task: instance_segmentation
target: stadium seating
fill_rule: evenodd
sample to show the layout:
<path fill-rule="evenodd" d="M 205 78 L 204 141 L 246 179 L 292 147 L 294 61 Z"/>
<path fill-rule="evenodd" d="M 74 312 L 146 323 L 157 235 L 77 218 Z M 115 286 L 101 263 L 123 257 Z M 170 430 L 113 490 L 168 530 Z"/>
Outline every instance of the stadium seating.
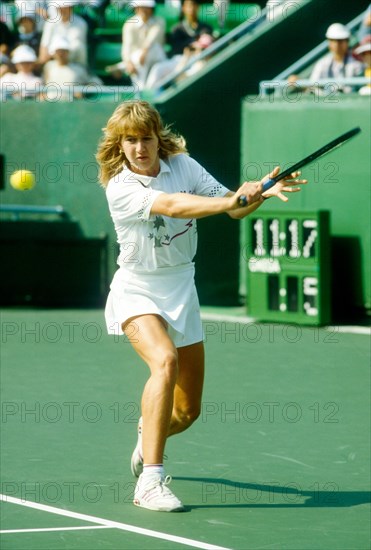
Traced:
<path fill-rule="evenodd" d="M 104 27 L 99 27 L 94 30 L 94 35 L 96 39 L 95 51 L 93 65 L 93 69 L 99 76 L 104 77 L 108 75 L 105 69 L 106 66 L 115 64 L 120 61 L 121 57 L 122 26 L 134 13 L 131 7 L 127 5 L 121 5 L 114 3 L 106 7 L 104 18 Z M 199 16 L 201 20 L 209 24 L 213 29 L 215 37 L 220 37 L 246 21 L 257 16 L 260 8 L 257 4 L 229 4 L 225 9 L 223 6 L 217 7 L 211 3 L 207 3 L 200 6 Z M 165 19 L 166 25 L 166 36 L 170 33 L 172 28 L 179 22 L 180 16 L 179 8 L 166 4 L 158 4 L 156 7 L 156 15 Z M 165 47 L 169 51 L 170 47 Z"/>

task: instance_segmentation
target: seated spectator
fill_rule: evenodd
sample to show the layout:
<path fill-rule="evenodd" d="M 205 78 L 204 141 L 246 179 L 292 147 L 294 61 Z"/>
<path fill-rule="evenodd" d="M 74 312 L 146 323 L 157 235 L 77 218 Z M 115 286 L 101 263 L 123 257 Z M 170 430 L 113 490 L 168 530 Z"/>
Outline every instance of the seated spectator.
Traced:
<path fill-rule="evenodd" d="M 339 79 L 356 77 L 362 75 L 362 64 L 353 57 L 349 49 L 350 32 L 345 26 L 339 23 L 334 23 L 327 29 L 326 36 L 328 40 L 328 48 L 330 53 L 319 60 L 315 65 L 309 78 L 313 82 L 313 86 L 305 90 L 314 93 L 321 94 L 323 89 L 317 84 L 319 80 L 326 80 L 330 83 L 335 83 Z M 297 91 L 295 84 L 299 77 L 298 75 L 294 74 L 289 76 L 288 81 L 292 86 L 292 91 Z M 342 87 L 339 84 L 338 91 L 345 93 L 349 93 L 355 91 L 355 87 L 347 85 Z"/>
<path fill-rule="evenodd" d="M 27 45 L 33 48 L 37 56 L 39 55 L 39 50 L 41 35 L 37 28 L 36 13 L 36 2 L 22 1 L 23 0 L 14 2 L 17 8 L 16 22 L 17 38 L 17 46 L 22 44 Z"/>
<path fill-rule="evenodd" d="M 199 20 L 198 18 L 199 6 L 199 0 L 182 0 L 182 10 L 181 21 L 173 28 L 169 38 L 169 40 L 172 50 L 172 54 L 175 55 L 183 54 L 184 49 L 192 43 L 198 40 L 199 37 L 204 33 L 212 35 L 213 31 L 212 27 L 208 24 Z"/>
<path fill-rule="evenodd" d="M 325 79 L 336 82 L 337 79 L 359 76 L 362 74 L 362 64 L 358 61 L 354 59 L 349 49 L 350 32 L 345 26 L 339 23 L 334 23 L 327 29 L 326 36 L 328 40 L 328 46 L 330 53 L 318 61 L 314 67 L 310 78 L 315 84 L 318 80 Z M 347 93 L 354 91 L 354 87 L 350 86 L 343 86 L 338 90 Z"/>
<path fill-rule="evenodd" d="M 205 58 L 197 60 L 191 64 L 192 58 L 197 56 L 213 43 L 213 37 L 209 34 L 204 33 L 195 41 L 185 47 L 182 55 L 176 55 L 171 58 L 159 63 L 156 63 L 152 68 L 148 76 L 146 84 L 148 89 L 155 90 L 161 82 L 164 79 L 174 74 L 174 78 L 178 72 L 183 70 L 186 66 L 191 65 L 182 74 L 176 77 L 177 82 L 178 81 L 199 71 L 204 66 L 206 62 Z"/>
<path fill-rule="evenodd" d="M 43 74 L 45 86 L 50 85 L 45 92 L 45 99 L 54 101 L 58 99 L 69 100 L 76 98 L 81 98 L 83 94 L 74 90 L 74 86 L 83 86 L 89 84 L 103 84 L 98 77 L 90 75 L 85 67 L 79 64 L 69 62 L 70 46 L 66 38 L 57 37 L 53 42 L 49 51 L 50 55 L 54 57 L 44 65 Z"/>
<path fill-rule="evenodd" d="M 86 21 L 81 17 L 73 13 L 73 8 L 78 2 L 78 0 L 53 0 L 53 6 L 57 6 L 58 15 L 52 19 L 48 19 L 45 23 L 41 39 L 39 60 L 42 65 L 51 59 L 49 51 L 53 41 L 58 37 L 65 38 L 70 43 L 70 62 L 78 63 L 87 66 L 87 35 L 88 27 Z"/>
<path fill-rule="evenodd" d="M 363 63 L 364 71 L 364 76 L 370 79 L 371 77 L 371 34 L 365 36 L 361 42 L 353 51 L 353 56 L 359 61 Z M 359 95 L 371 95 L 371 83 L 363 86 L 359 89 Z"/>
<path fill-rule="evenodd" d="M 35 52 L 30 46 L 24 45 L 19 45 L 12 53 L 11 59 L 16 68 L 16 73 L 7 72 L 5 75 L 0 78 L 0 87 L 2 95 L 2 99 L 7 99 L 9 96 L 17 99 L 23 99 L 34 98 L 40 94 L 40 90 L 43 84 L 41 78 L 37 76 L 33 72 L 37 58 Z"/>
<path fill-rule="evenodd" d="M 118 67 L 125 70 L 130 77 L 133 84 L 137 86 L 140 90 L 145 88 L 147 76 L 150 70 L 155 63 L 165 60 L 166 56 L 163 46 L 165 41 L 165 22 L 162 18 L 154 16 L 155 0 L 135 0 L 135 15 L 124 23 L 122 34 L 122 57 L 123 63 Z"/>

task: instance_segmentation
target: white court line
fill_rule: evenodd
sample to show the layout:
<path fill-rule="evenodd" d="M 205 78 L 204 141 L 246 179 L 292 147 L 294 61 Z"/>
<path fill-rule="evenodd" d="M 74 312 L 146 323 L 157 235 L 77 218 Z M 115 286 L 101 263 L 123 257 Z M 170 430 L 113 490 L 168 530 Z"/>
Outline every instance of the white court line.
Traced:
<path fill-rule="evenodd" d="M 201 319 L 204 321 L 229 322 L 244 324 L 249 324 L 253 323 L 260 324 L 269 324 L 268 322 L 264 323 L 261 323 L 255 318 L 244 316 L 222 314 L 204 313 L 201 312 Z M 336 329 L 336 333 L 345 333 L 365 335 L 371 335 L 371 327 L 366 327 L 360 326 L 332 325 L 321 327 L 313 327 L 304 325 L 300 325 L 301 327 L 311 329 L 315 328 L 315 329 L 319 330 L 319 329 L 335 333 L 334 329 Z M 282 323 L 283 326 L 285 323 Z"/>
<path fill-rule="evenodd" d="M 214 545 L 195 540 L 142 528 L 135 526 L 84 514 L 74 512 L 42 504 L 24 500 L 9 496 L 0 494 L 0 500 L 11 503 L 59 515 L 77 519 L 119 529 L 125 531 L 173 542 L 205 550 L 232 550 L 232 549 Z"/>
<path fill-rule="evenodd" d="M 33 532 L 43 532 L 64 531 L 81 530 L 104 529 L 110 529 L 111 527 L 104 525 L 93 525 L 89 526 L 85 526 L 65 527 L 43 528 L 23 529 L 0 530 L 0 534 L 28 533 Z"/>

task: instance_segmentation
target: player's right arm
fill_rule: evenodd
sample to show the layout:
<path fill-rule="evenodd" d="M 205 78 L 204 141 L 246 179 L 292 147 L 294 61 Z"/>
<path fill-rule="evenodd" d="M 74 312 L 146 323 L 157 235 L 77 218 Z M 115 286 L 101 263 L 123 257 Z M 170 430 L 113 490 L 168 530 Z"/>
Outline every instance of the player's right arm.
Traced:
<path fill-rule="evenodd" d="M 230 192 L 223 197 L 206 197 L 184 193 L 161 193 L 154 201 L 151 208 L 151 215 L 163 215 L 176 218 L 192 218 L 196 219 L 223 213 L 227 213 L 233 217 L 244 217 L 250 210 L 255 209 L 254 204 L 259 205 L 263 199 L 261 198 L 262 186 L 261 182 L 245 182 L 236 193 Z M 238 200 L 241 194 L 246 195 L 251 205 L 244 208 L 239 207 Z M 243 211 L 243 216 L 234 216 L 231 213 L 235 210 Z"/>

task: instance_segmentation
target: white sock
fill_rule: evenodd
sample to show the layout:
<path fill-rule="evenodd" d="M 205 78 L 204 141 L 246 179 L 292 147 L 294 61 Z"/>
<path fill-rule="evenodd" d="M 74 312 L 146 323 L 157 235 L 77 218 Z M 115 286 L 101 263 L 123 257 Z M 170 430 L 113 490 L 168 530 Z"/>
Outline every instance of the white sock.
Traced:
<path fill-rule="evenodd" d="M 163 464 L 144 464 L 143 467 L 143 474 L 142 474 L 144 478 L 161 475 L 161 477 L 165 477 L 165 474 Z"/>

